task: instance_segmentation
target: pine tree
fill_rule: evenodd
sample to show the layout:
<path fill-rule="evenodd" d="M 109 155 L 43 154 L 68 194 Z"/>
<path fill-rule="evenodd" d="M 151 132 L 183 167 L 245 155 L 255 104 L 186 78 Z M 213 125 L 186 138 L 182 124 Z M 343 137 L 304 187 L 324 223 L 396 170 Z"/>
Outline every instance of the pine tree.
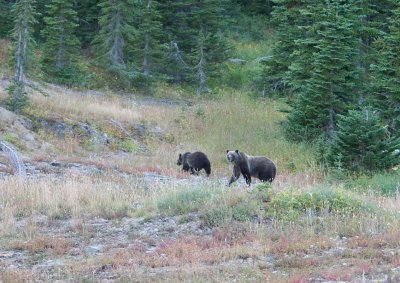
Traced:
<path fill-rule="evenodd" d="M 297 96 L 305 91 L 305 82 L 310 79 L 312 73 L 310 67 L 314 61 L 314 54 L 318 52 L 317 48 L 319 36 L 318 32 L 321 27 L 318 23 L 319 12 L 321 8 L 317 5 L 310 5 L 298 10 L 299 15 L 298 25 L 294 28 L 298 30 L 300 38 L 294 40 L 293 45 L 294 50 L 289 56 L 288 60 L 289 64 L 286 71 L 282 75 L 282 82 L 287 88 L 286 90 L 291 99 L 296 99 Z"/>
<path fill-rule="evenodd" d="M 145 1 L 140 1 L 135 4 L 135 12 L 133 16 L 133 24 L 136 29 L 134 36 L 129 43 L 131 47 L 127 51 L 127 56 L 132 59 L 133 63 L 138 70 L 139 74 L 141 75 L 139 79 L 145 83 L 147 81 L 160 73 L 163 53 L 163 45 L 161 44 L 162 32 L 161 14 L 160 14 L 158 2 L 153 0 L 147 0 Z"/>
<path fill-rule="evenodd" d="M 217 74 L 221 62 L 225 61 L 229 53 L 229 47 L 225 38 L 219 33 L 223 28 L 224 23 L 226 23 L 224 10 L 227 6 L 227 2 L 223 0 L 205 0 L 201 1 L 185 0 L 183 1 L 160 1 L 163 12 L 163 24 L 169 44 L 165 73 L 170 76 L 173 82 L 194 82 L 198 83 L 198 67 L 201 65 L 205 73 L 208 77 L 212 77 Z M 207 65 L 199 64 L 201 62 Z"/>
<path fill-rule="evenodd" d="M 400 89 L 399 85 L 400 71 L 400 60 L 399 56 L 400 52 L 400 5 L 398 4 L 396 9 L 393 10 L 393 15 L 390 20 L 389 31 L 381 38 L 374 43 L 375 48 L 376 62 L 372 67 L 371 91 L 373 95 L 371 99 L 376 108 L 380 109 L 381 115 L 386 123 L 389 125 L 389 129 L 399 137 L 398 131 L 400 128 Z"/>
<path fill-rule="evenodd" d="M 3 37 L 10 36 L 11 31 L 13 26 L 13 19 L 11 11 L 13 2 L 9 1 L 1 0 L 0 3 L 0 38 Z"/>
<path fill-rule="evenodd" d="M 93 40 L 99 28 L 98 20 L 100 13 L 100 8 L 99 4 L 100 0 L 85 0 L 83 1 L 76 1 L 76 8 L 78 19 L 77 35 L 83 47 L 84 48 L 88 48 Z"/>
<path fill-rule="evenodd" d="M 387 169 L 400 164 L 400 156 L 397 151 L 400 146 L 400 139 L 391 137 L 386 128 L 381 125 L 379 118 L 375 112 L 370 108 L 367 107 L 360 110 L 351 110 L 345 115 L 339 115 L 338 127 L 337 134 L 332 144 L 327 157 L 331 165 L 354 172 L 367 172 L 371 173 L 382 170 Z"/>
<path fill-rule="evenodd" d="M 60 83 L 69 84 L 77 83 L 82 80 L 81 71 L 78 66 L 79 51 L 80 43 L 75 33 L 78 23 L 77 12 L 73 8 L 73 0 L 52 0 L 50 4 L 46 5 L 48 13 L 44 20 L 46 24 L 43 33 L 45 40 L 43 56 L 43 71 L 53 80 Z"/>
<path fill-rule="evenodd" d="M 129 61 L 126 57 L 126 53 L 130 46 L 125 43 L 135 40 L 136 28 L 132 25 L 133 17 L 132 12 L 135 11 L 132 2 L 128 0 L 102 0 L 99 5 L 100 5 L 102 14 L 99 20 L 100 29 L 93 42 L 95 54 L 98 58 L 100 64 L 119 79 L 121 84 L 129 87 L 131 78 L 134 76 L 137 71 L 129 65 Z"/>
<path fill-rule="evenodd" d="M 50 3 L 51 3 L 51 0 L 36 0 L 35 4 L 36 8 L 36 9 L 39 13 L 36 18 L 36 22 L 34 26 L 34 29 L 33 36 L 38 44 L 41 45 L 43 44 L 45 40 L 44 36 L 43 31 L 45 27 L 45 21 L 44 19 L 47 15 L 47 10 L 46 6 Z"/>
<path fill-rule="evenodd" d="M 263 62 L 264 66 L 264 69 L 261 75 L 262 79 L 261 87 L 264 93 L 271 94 L 277 93 L 280 94 L 290 92 L 290 88 L 286 83 L 291 80 L 288 79 L 286 74 L 289 70 L 289 66 L 292 64 L 291 55 L 297 50 L 296 41 L 307 39 L 308 35 L 305 29 L 299 28 L 310 25 L 303 13 L 308 4 L 313 4 L 313 1 L 305 0 L 276 0 L 274 8 L 271 14 L 271 24 L 275 27 L 277 40 L 268 60 Z M 303 69 L 303 73 L 307 73 L 307 71 Z"/>
<path fill-rule="evenodd" d="M 13 36 L 15 44 L 15 74 L 13 82 L 8 89 L 10 96 L 7 102 L 7 104 L 11 110 L 18 111 L 29 103 L 25 91 L 25 78 L 33 52 L 34 45 L 35 43 L 32 37 L 32 28 L 35 23 L 35 17 L 37 14 L 35 10 L 35 0 L 18 0 L 13 6 L 12 13 L 14 16 L 14 23 Z"/>
<path fill-rule="evenodd" d="M 163 25 L 165 33 L 165 40 L 168 44 L 164 73 L 168 76 L 169 80 L 175 83 L 189 82 L 193 77 L 194 73 L 192 67 L 196 65 L 197 58 L 193 56 L 192 52 L 196 50 L 198 41 L 197 39 L 199 32 L 198 27 L 194 27 L 193 22 L 193 11 L 196 7 L 195 1 L 191 0 L 174 1 L 172 0 L 160 0 L 163 20 Z"/>
<path fill-rule="evenodd" d="M 324 134 L 332 136 L 335 129 L 336 119 L 336 115 L 343 113 L 348 108 L 356 103 L 357 95 L 355 87 L 358 77 L 358 70 L 355 64 L 354 59 L 357 53 L 358 41 L 355 35 L 355 28 L 358 21 L 357 12 L 357 8 L 351 0 L 346 4 L 339 0 L 327 0 L 323 3 L 319 4 L 320 10 L 318 14 L 319 19 L 316 23 L 318 29 L 315 48 L 318 50 L 314 54 L 313 61 L 309 67 L 310 77 L 305 83 L 304 90 L 294 104 L 293 111 L 289 114 L 286 129 L 287 136 L 294 140 L 313 140 Z"/>
<path fill-rule="evenodd" d="M 374 45 L 375 40 L 387 31 L 387 27 L 389 24 L 388 20 L 390 17 L 394 8 L 392 0 L 360 0 L 358 4 L 360 8 L 360 17 L 361 19 L 358 37 L 359 37 L 359 45 L 357 59 L 357 64 L 360 69 L 360 80 L 358 84 L 358 87 L 360 91 L 359 102 L 361 103 L 369 99 L 371 92 L 371 82 L 374 80 L 371 76 L 371 67 L 374 62 L 381 55 L 375 54 Z"/>
<path fill-rule="evenodd" d="M 272 11 L 274 4 L 275 1 L 271 0 L 256 0 L 252 1 L 244 0 L 237 0 L 234 2 L 237 2 L 241 6 L 243 11 L 245 11 L 249 13 L 256 14 L 269 15 Z"/>

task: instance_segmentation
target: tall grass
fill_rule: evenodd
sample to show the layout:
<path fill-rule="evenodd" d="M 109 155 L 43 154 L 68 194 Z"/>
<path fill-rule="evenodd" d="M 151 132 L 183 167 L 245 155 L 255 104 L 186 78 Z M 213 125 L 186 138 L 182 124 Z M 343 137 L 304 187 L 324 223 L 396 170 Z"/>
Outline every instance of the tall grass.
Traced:
<path fill-rule="evenodd" d="M 132 101 L 123 101 L 115 97 L 111 97 L 104 95 L 95 95 L 87 93 L 81 93 L 70 90 L 59 88 L 49 88 L 45 90 L 50 94 L 47 96 L 35 92 L 30 95 L 31 105 L 29 112 L 35 116 L 61 119 L 59 118 L 86 121 L 95 121 L 98 123 L 102 121 L 114 119 L 123 122 L 127 122 L 138 121 L 141 117 L 137 108 Z"/>
<path fill-rule="evenodd" d="M 68 174 L 63 178 L 57 178 L 53 177 L 25 179 L 27 178 L 8 177 L 0 183 L 0 228 L 0 234 L 6 234 L 15 232 L 15 223 L 17 219 L 39 215 L 46 215 L 53 219 L 62 219 L 88 217 L 100 216 L 106 218 L 111 218 L 127 216 L 132 210 L 132 204 L 140 199 L 141 190 L 133 190 L 130 184 L 111 178 L 103 179 L 98 177 L 78 174 Z"/>
<path fill-rule="evenodd" d="M 283 114 L 277 111 L 282 105 L 279 101 L 269 100 L 255 100 L 239 92 L 235 92 L 225 96 L 221 101 L 213 101 L 201 102 L 190 108 L 183 109 L 176 121 L 175 129 L 179 138 L 178 142 L 186 149 L 192 151 L 199 149 L 205 150 L 216 167 L 227 167 L 225 154 L 227 149 L 237 149 L 251 155 L 263 155 L 268 157 L 276 163 L 280 173 L 290 170 L 294 168 L 301 171 L 308 170 L 319 170 L 314 162 L 312 147 L 304 145 L 294 145 L 286 141 L 281 132 L 279 124 L 285 118 Z"/>

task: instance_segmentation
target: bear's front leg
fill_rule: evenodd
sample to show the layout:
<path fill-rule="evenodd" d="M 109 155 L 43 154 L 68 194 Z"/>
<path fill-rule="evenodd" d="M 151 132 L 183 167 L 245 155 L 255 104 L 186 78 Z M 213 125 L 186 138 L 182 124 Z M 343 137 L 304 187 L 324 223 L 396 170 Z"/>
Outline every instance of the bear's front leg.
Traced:
<path fill-rule="evenodd" d="M 228 187 L 240 177 L 240 169 L 238 167 L 234 166 L 233 171 L 233 173 L 231 177 L 229 182 Z"/>

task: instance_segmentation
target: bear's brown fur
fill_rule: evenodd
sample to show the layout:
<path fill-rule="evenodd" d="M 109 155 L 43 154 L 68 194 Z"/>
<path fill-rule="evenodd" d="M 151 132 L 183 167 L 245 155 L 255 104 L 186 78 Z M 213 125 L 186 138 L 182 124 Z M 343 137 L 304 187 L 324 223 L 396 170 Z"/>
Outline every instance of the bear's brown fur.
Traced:
<path fill-rule="evenodd" d="M 228 187 L 239 178 L 241 173 L 245 179 L 247 184 L 250 185 L 251 183 L 251 176 L 259 179 L 263 182 L 271 182 L 275 179 L 276 173 L 276 167 L 274 163 L 269 159 L 265 157 L 261 156 L 251 156 L 237 150 L 227 150 L 227 158 L 229 162 L 233 164 L 233 173 L 229 181 Z"/>

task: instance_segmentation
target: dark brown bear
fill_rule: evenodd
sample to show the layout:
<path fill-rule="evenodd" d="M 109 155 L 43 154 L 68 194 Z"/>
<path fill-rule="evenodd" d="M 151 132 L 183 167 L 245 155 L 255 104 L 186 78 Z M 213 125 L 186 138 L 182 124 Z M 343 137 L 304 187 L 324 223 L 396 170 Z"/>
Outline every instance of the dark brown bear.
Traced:
<path fill-rule="evenodd" d="M 187 152 L 183 154 L 179 154 L 179 159 L 178 157 L 177 165 L 183 165 L 183 170 L 185 171 L 189 171 L 190 169 L 191 174 L 193 174 L 198 175 L 200 170 L 204 169 L 208 177 L 210 175 L 211 171 L 211 164 L 207 156 L 203 152 L 197 151 L 199 152 L 190 153 L 192 152 Z"/>
<path fill-rule="evenodd" d="M 229 162 L 233 164 L 233 173 L 230 179 L 228 186 L 229 186 L 239 178 L 241 173 L 245 179 L 247 184 L 250 185 L 251 183 L 251 176 L 259 179 L 263 182 L 272 182 L 276 175 L 276 167 L 274 163 L 266 157 L 260 156 L 251 156 L 237 150 L 227 150 L 227 158 Z"/>

